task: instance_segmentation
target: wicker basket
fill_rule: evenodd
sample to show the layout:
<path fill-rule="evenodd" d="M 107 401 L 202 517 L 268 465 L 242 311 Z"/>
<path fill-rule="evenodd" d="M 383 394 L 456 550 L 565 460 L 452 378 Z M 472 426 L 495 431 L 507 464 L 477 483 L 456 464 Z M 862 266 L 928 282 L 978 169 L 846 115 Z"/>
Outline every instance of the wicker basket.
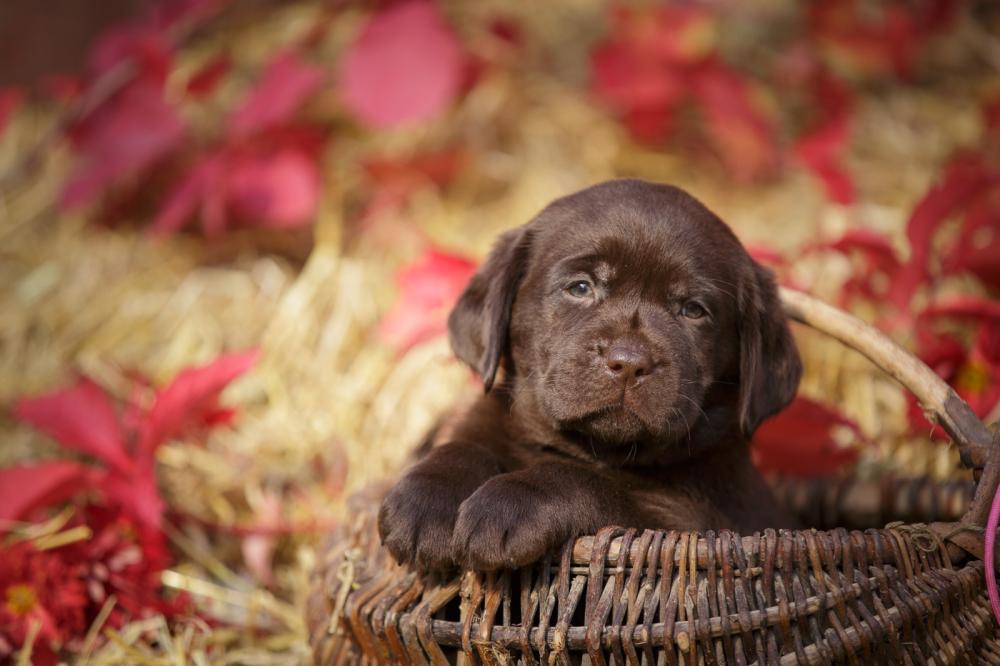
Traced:
<path fill-rule="evenodd" d="M 1000 646 L 985 589 L 982 531 L 998 481 L 997 465 L 986 464 L 995 447 L 991 433 L 935 374 L 873 329 L 846 314 L 787 289 L 782 294 L 788 316 L 827 333 L 863 353 L 914 393 L 960 448 L 963 465 L 974 469 L 979 483 L 882 480 L 876 483 L 782 484 L 778 496 L 810 524 L 830 529 L 766 531 L 746 537 L 730 532 L 641 531 L 610 527 L 566 544 L 560 554 L 514 572 L 470 573 L 448 580 L 421 577 L 396 564 L 380 547 L 376 527 L 377 508 L 388 484 L 352 498 L 351 522 L 333 537 L 316 570 L 307 612 L 315 663 L 657 664 L 1000 663 Z"/>

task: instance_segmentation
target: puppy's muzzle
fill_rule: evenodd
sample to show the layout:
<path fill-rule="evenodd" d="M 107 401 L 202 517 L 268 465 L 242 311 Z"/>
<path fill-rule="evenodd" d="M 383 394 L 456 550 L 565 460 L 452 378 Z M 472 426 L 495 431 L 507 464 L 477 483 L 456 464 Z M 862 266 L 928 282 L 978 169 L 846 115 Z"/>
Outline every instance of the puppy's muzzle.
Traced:
<path fill-rule="evenodd" d="M 647 348 L 640 343 L 626 340 L 618 340 L 612 344 L 605 354 L 605 362 L 607 370 L 611 375 L 617 378 L 626 386 L 636 384 L 653 371 L 653 360 Z"/>

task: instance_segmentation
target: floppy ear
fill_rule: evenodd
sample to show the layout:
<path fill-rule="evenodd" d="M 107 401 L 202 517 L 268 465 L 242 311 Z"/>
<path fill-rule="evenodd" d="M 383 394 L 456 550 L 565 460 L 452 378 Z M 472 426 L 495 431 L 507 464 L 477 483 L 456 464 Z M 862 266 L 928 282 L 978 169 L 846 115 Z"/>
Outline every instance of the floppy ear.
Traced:
<path fill-rule="evenodd" d="M 741 429 L 748 440 L 762 421 L 784 408 L 794 399 L 802 371 L 801 361 L 782 309 L 772 273 L 753 261 L 753 272 L 740 291 L 740 313 L 739 317 L 740 357 L 739 415 Z"/>
<path fill-rule="evenodd" d="M 482 377 L 486 392 L 491 389 L 502 357 L 506 349 L 513 303 L 520 283 L 526 269 L 530 245 L 530 231 L 522 227 L 502 234 L 485 262 L 473 277 L 450 314 L 448 324 L 451 345 L 456 355 Z"/>

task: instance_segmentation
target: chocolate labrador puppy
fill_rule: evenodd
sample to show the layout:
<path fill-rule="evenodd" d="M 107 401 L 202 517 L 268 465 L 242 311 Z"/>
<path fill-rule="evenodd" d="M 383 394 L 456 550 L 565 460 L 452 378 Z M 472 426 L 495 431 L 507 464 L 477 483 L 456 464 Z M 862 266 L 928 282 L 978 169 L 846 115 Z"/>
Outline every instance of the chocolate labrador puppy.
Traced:
<path fill-rule="evenodd" d="M 633 180 L 618 180 L 597 185 L 553 202 L 528 224 L 503 234 L 451 313 L 448 328 L 455 353 L 482 376 L 487 392 L 453 426 L 447 439 L 428 449 L 391 491 L 380 508 L 379 530 L 384 545 L 396 559 L 430 571 L 458 566 L 484 570 L 518 567 L 542 557 L 572 537 L 609 525 L 643 528 L 698 530 L 728 528 L 748 533 L 768 527 L 791 526 L 751 462 L 748 443 L 758 424 L 794 399 L 802 368 L 770 273 L 752 260 L 730 229 L 705 206 L 678 188 Z"/>

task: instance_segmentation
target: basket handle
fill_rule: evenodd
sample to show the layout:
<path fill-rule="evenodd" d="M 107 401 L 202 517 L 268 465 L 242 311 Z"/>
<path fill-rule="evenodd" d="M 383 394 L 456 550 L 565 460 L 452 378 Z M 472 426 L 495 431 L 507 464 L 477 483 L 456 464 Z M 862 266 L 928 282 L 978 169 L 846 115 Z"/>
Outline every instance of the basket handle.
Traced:
<path fill-rule="evenodd" d="M 961 397 L 924 363 L 900 347 L 877 329 L 849 314 L 804 293 L 782 287 L 780 292 L 786 314 L 790 318 L 827 334 L 859 352 L 900 383 L 915 396 L 924 410 L 937 421 L 959 448 L 963 465 L 975 469 L 983 468 L 986 464 L 993 436 Z"/>
<path fill-rule="evenodd" d="M 836 339 L 859 352 L 900 383 L 915 396 L 924 410 L 939 423 L 959 449 L 963 466 L 978 470 L 986 468 L 978 482 L 974 498 L 962 520 L 963 524 L 985 527 L 991 502 L 1000 480 L 1000 429 L 995 437 L 960 396 L 926 365 L 869 324 L 802 292 L 782 287 L 780 293 L 786 315 L 791 319 L 803 323 Z"/>

